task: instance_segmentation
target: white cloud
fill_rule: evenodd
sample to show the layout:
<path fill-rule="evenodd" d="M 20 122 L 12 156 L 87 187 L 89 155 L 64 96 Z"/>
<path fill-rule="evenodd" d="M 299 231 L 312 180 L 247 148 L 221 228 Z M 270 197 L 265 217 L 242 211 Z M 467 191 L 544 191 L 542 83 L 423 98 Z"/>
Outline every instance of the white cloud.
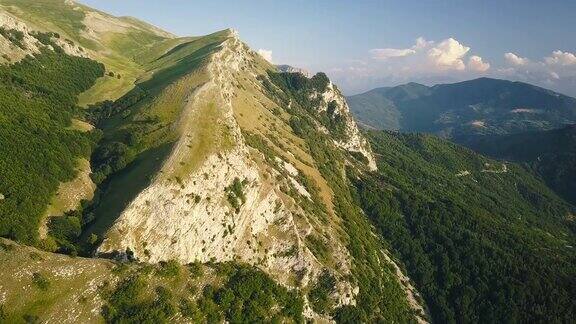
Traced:
<path fill-rule="evenodd" d="M 452 70 L 465 70 L 465 65 L 463 59 L 465 55 L 469 52 L 470 48 L 461 44 L 461 43 L 451 37 L 441 42 L 437 45 L 428 51 L 428 56 L 437 67 L 441 69 Z"/>
<path fill-rule="evenodd" d="M 370 53 L 373 59 L 380 60 L 387 60 L 393 58 L 407 58 L 401 62 L 404 64 L 409 64 L 413 67 L 412 70 L 418 70 L 441 71 L 454 70 L 461 71 L 467 69 L 464 60 L 470 49 L 470 47 L 465 46 L 453 38 L 446 39 L 438 43 L 424 39 L 422 36 L 416 39 L 415 43 L 412 47 L 400 49 L 394 48 L 371 49 Z M 474 71 L 484 71 L 490 66 L 480 60 L 480 62 L 472 62 Z M 391 65 L 391 62 L 386 63 Z"/>
<path fill-rule="evenodd" d="M 399 49 L 389 48 L 386 48 L 382 49 L 374 49 L 370 50 L 370 52 L 372 56 L 372 58 L 380 60 L 385 60 L 391 58 L 395 58 L 408 56 L 416 53 L 416 51 L 412 49 Z"/>
<path fill-rule="evenodd" d="M 505 59 L 509 64 L 517 66 L 522 66 L 527 64 L 530 62 L 528 58 L 524 58 L 517 55 L 513 53 L 509 52 L 504 54 Z"/>
<path fill-rule="evenodd" d="M 454 38 L 432 41 L 419 37 L 411 46 L 403 48 L 386 48 L 371 50 L 368 55 L 373 59 L 368 64 L 364 61 L 349 60 L 338 66 L 331 66 L 326 69 L 342 87 L 347 93 L 364 91 L 377 86 L 394 85 L 413 81 L 428 84 L 432 84 L 440 82 L 454 82 L 476 78 L 481 75 L 491 77 L 522 81 L 576 95 L 576 52 L 564 52 L 558 50 L 538 59 L 529 59 L 512 52 L 504 53 L 502 58 L 496 62 L 487 62 L 480 53 L 476 53 L 467 45 Z"/>
<path fill-rule="evenodd" d="M 560 76 L 555 72 L 550 72 L 550 77 L 554 80 L 559 80 L 560 78 Z"/>
<path fill-rule="evenodd" d="M 261 49 L 260 49 L 256 52 L 260 55 L 266 60 L 271 63 L 273 63 L 273 61 L 272 54 L 273 54 L 271 50 Z"/>
<path fill-rule="evenodd" d="M 490 65 L 488 62 L 484 62 L 482 58 L 482 57 L 474 55 L 470 57 L 468 63 L 468 67 L 471 71 L 480 72 L 485 72 L 490 69 Z"/>
<path fill-rule="evenodd" d="M 553 52 L 551 56 L 545 58 L 545 62 L 550 65 L 559 65 L 563 66 L 576 65 L 576 57 L 573 53 L 567 52 L 563 52 L 559 50 Z"/>
<path fill-rule="evenodd" d="M 428 47 L 434 44 L 434 42 L 432 41 L 428 41 L 424 38 L 422 37 L 420 37 L 416 39 L 416 42 L 412 49 L 417 50 L 423 49 Z"/>

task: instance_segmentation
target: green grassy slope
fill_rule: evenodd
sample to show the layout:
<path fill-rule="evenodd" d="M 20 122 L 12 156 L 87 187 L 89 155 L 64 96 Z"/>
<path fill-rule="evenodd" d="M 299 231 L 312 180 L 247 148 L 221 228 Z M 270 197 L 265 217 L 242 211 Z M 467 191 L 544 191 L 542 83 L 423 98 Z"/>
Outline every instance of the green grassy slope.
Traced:
<path fill-rule="evenodd" d="M 572 247 L 576 244 L 574 210 L 522 167 L 509 163 L 504 168 L 503 163 L 485 158 L 469 150 L 433 137 L 424 135 L 402 135 L 383 132 L 373 132 L 368 134 L 378 159 L 379 173 L 354 178 L 358 198 L 366 213 L 385 239 L 391 243 L 396 254 L 405 264 L 409 274 L 425 298 L 433 319 L 439 322 L 570 322 L 576 312 L 573 300 L 576 287 L 575 274 L 576 253 Z"/>
<path fill-rule="evenodd" d="M 93 202 L 89 212 L 94 220 L 84 233 L 85 239 L 92 234 L 102 237 L 131 200 L 148 185 L 157 174 L 161 165 L 171 151 L 173 143 L 178 139 L 179 134 L 177 126 L 188 97 L 208 79 L 204 68 L 208 57 L 220 43 L 228 37 L 226 31 L 202 37 L 184 39 L 179 42 L 170 42 L 171 49 L 164 44 L 159 48 L 143 54 L 147 62 L 145 72 L 132 91 L 115 102 L 103 102 L 90 108 L 89 117 L 103 130 L 104 135 L 92 157 L 93 177 L 97 183 L 102 183 L 97 199 Z M 215 126 L 207 124 L 203 131 L 208 132 L 208 127 Z M 209 111 L 203 117 L 210 119 Z"/>
<path fill-rule="evenodd" d="M 225 320 L 231 322 L 302 322 L 303 301 L 298 292 L 281 287 L 265 274 L 256 268 L 235 263 L 210 264 L 204 265 L 196 263 L 182 266 L 172 261 L 155 265 L 131 262 L 121 263 L 109 260 L 78 258 L 44 252 L 0 238 L 0 273 L 3 279 L 0 285 L 0 323 L 60 322 L 107 323 L 140 323 L 144 322 L 163 323 L 180 323 L 199 322 L 218 323 Z"/>
<path fill-rule="evenodd" d="M 99 79 L 95 85 L 79 96 L 79 105 L 84 106 L 108 99 L 114 100 L 120 97 L 133 88 L 135 80 L 140 76 L 143 70 L 135 58 L 143 51 L 157 44 L 175 37 L 170 34 L 136 19 L 127 17 L 116 17 L 74 2 L 70 2 L 63 0 L 0 0 L 0 8 L 22 20 L 33 30 L 57 32 L 64 38 L 72 41 L 82 46 L 91 58 L 105 64 L 107 72 L 114 72 L 113 76 L 106 75 Z"/>

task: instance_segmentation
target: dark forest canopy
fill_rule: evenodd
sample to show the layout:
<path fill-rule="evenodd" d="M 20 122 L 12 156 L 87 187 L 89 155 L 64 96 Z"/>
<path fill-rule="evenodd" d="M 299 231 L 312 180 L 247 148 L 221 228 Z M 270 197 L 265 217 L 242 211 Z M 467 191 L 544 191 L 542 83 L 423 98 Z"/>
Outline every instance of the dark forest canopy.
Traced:
<path fill-rule="evenodd" d="M 573 248 L 575 240 L 574 210 L 549 190 L 527 171 L 511 163 L 504 169 L 501 162 L 490 160 L 461 147 L 428 135 L 405 135 L 383 132 L 374 132 L 368 134 L 378 159 L 379 173 L 352 178 L 357 191 L 357 196 L 365 212 L 405 265 L 409 275 L 414 281 L 426 301 L 433 319 L 439 322 L 571 322 L 576 315 L 576 305 L 573 300 L 576 289 L 576 255 Z"/>
<path fill-rule="evenodd" d="M 0 165 L 0 192 L 5 198 L 0 203 L 0 235 L 26 243 L 37 243 L 37 237 L 40 220 L 51 198 L 55 193 L 59 183 L 73 178 L 78 157 L 89 157 L 93 144 L 90 135 L 70 128 L 72 117 L 78 113 L 76 98 L 78 94 L 88 89 L 104 72 L 103 64 L 84 58 L 69 56 L 59 51 L 45 51 L 33 57 L 29 56 L 20 62 L 9 66 L 0 66 Z"/>

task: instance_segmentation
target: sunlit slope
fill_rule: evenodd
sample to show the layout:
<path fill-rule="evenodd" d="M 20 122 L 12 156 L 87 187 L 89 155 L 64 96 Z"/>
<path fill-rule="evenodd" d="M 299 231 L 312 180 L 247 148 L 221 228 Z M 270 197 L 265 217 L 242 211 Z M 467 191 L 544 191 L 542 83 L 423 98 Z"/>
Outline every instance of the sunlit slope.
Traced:
<path fill-rule="evenodd" d="M 96 60 L 105 64 L 107 71 L 112 73 L 98 80 L 97 84 L 88 91 L 80 96 L 80 104 L 85 105 L 108 99 L 117 99 L 131 89 L 135 80 L 142 73 L 142 68 L 134 58 L 141 52 L 157 43 L 173 38 L 174 36 L 153 26 L 130 17 L 115 17 L 72 1 L 58 0 L 0 0 L 1 9 L 25 23 L 30 28 L 34 30 L 55 32 L 83 47 L 87 55 Z"/>
<path fill-rule="evenodd" d="M 182 266 L 174 262 L 158 264 L 130 263 L 101 259 L 73 257 L 45 252 L 0 238 L 0 273 L 3 279 L 0 283 L 0 322 L 6 323 L 56 322 L 61 323 L 109 323 L 150 321 L 156 323 L 195 323 L 204 322 L 217 323 L 234 319 L 244 322 L 262 322 L 273 318 L 287 322 L 303 322 L 304 302 L 299 292 L 279 285 L 261 271 L 253 267 L 236 263 L 227 263 L 203 265 L 199 263 Z M 223 294 L 242 306 L 232 308 L 220 298 Z"/>
<path fill-rule="evenodd" d="M 310 292 L 314 291 L 322 274 L 327 273 L 336 283 L 325 302 L 313 306 L 320 316 L 331 309 L 355 303 L 360 285 L 361 294 L 367 294 L 367 281 L 359 282 L 364 275 L 350 277 L 364 257 L 360 254 L 350 255 L 349 246 L 351 239 L 346 232 L 343 217 L 352 217 L 333 202 L 342 199 L 335 189 L 342 190 L 344 168 L 347 162 L 367 171 L 374 167 L 369 146 L 359 133 L 337 88 L 323 74 L 309 79 L 300 74 L 286 75 L 305 86 L 301 90 L 284 88 L 271 78 L 283 77 L 275 68 L 241 42 L 234 31 L 226 30 L 206 36 L 166 41 L 142 54 L 139 59 L 145 70 L 132 91 L 116 102 L 94 107 L 94 121 L 104 132 L 104 139 L 92 158 L 94 175 L 100 184 L 100 193 L 87 212 L 95 218 L 85 231 L 84 239 L 97 236 L 97 253 L 101 255 L 122 254 L 128 250 L 141 260 L 155 262 L 172 259 L 185 263 L 197 260 L 204 262 L 237 260 L 257 265 L 278 281 Z M 380 241 L 368 237 L 373 245 L 370 252 L 382 255 L 369 267 L 389 269 L 382 274 L 370 274 L 393 279 L 379 289 L 396 291 L 395 303 L 407 308 L 404 295 Z M 329 170 L 313 151 L 312 138 L 322 138 L 325 154 L 334 154 L 335 169 Z M 317 135 L 296 133 L 294 122 L 299 118 L 318 125 Z M 353 214 L 364 232 L 371 229 L 357 209 Z M 356 152 L 357 158 L 347 157 L 348 152 Z"/>
<path fill-rule="evenodd" d="M 89 109 L 72 111 L 62 126 L 90 135 L 90 168 L 76 174 L 75 180 L 71 174 L 51 184 L 51 193 L 66 193 L 65 187 L 88 173 L 97 188 L 91 201 L 83 201 L 82 208 L 48 223 L 46 249 L 65 253 L 133 259 L 154 264 L 174 259 L 176 263 L 237 261 L 258 267 L 277 282 L 304 296 L 302 307 L 306 317 L 325 320 L 335 317 L 404 322 L 414 318 L 414 310 L 422 320 L 425 316 L 417 294 L 388 253 L 384 242 L 372 233 L 372 228 L 356 204 L 345 175 L 348 167 L 364 173 L 373 171 L 376 164 L 369 145 L 359 132 L 337 87 L 323 73 L 310 78 L 298 73 L 282 73 L 245 45 L 234 31 L 226 30 L 205 36 L 178 38 L 131 19 L 113 17 L 71 2 L 52 1 L 32 2 L 2 1 L 2 17 L 31 31 L 45 30 L 51 41 L 78 44 L 66 55 L 85 57 L 104 63 L 106 75 L 79 96 L 81 104 Z M 46 195 L 58 210 L 65 204 Z M 32 62 L 41 57 L 33 54 Z"/>

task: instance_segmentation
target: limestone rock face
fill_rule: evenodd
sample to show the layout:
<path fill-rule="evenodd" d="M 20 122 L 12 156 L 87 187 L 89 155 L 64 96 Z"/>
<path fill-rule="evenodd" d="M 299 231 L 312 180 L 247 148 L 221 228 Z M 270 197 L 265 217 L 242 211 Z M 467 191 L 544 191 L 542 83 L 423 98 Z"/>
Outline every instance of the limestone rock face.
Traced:
<path fill-rule="evenodd" d="M 327 109 L 329 103 L 334 102 L 337 104 L 336 113 L 337 113 L 343 116 L 346 124 L 346 140 L 335 141 L 335 144 L 347 151 L 356 152 L 360 153 L 368 160 L 368 166 L 371 171 L 377 170 L 376 162 L 373 153 L 367 140 L 361 135 L 357 125 L 349 109 L 349 107 L 344 97 L 340 91 L 332 82 L 330 82 L 325 92 L 321 94 L 324 104 L 322 108 L 323 110 Z"/>
<path fill-rule="evenodd" d="M 23 21 L 5 11 L 0 10 L 0 26 L 6 34 L 10 34 L 14 32 L 21 33 L 22 37 L 18 45 L 5 36 L 0 35 L 0 52 L 2 55 L 0 62 L 7 63 L 14 63 L 19 61 L 28 55 L 32 55 L 39 54 L 42 49 L 54 50 L 51 45 L 43 44 L 33 35 L 42 31 L 32 29 Z M 50 37 L 51 41 L 64 50 L 64 52 L 70 55 L 85 57 L 84 51 L 78 46 L 72 43 L 67 42 L 59 37 Z"/>
<path fill-rule="evenodd" d="M 311 77 L 312 75 L 310 72 L 304 69 L 295 67 L 288 65 L 276 65 L 277 69 L 281 72 L 288 73 L 300 73 L 305 76 L 307 77 Z"/>

